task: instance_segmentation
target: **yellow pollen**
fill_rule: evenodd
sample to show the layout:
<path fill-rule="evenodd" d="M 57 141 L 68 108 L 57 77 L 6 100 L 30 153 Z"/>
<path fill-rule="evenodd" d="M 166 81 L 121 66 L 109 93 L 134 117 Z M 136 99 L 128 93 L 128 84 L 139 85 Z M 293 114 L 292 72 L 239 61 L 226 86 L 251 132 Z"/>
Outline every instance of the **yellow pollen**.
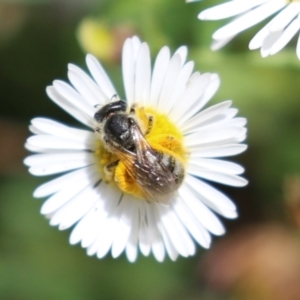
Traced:
<path fill-rule="evenodd" d="M 118 160 L 117 156 L 106 149 L 107 148 L 103 145 L 102 141 L 98 140 L 97 143 L 95 154 L 97 158 L 97 164 L 98 170 L 101 175 L 101 177 L 105 182 L 109 183 L 113 182 L 113 180 L 114 174 L 108 174 L 106 170 L 106 166 L 113 162 Z"/>
<path fill-rule="evenodd" d="M 146 108 L 135 106 L 135 118 L 142 132 L 145 133 L 145 137 L 150 146 L 154 149 L 160 152 L 171 155 L 181 162 L 184 166 L 186 162 L 188 154 L 183 145 L 183 135 L 176 125 L 164 114 L 158 112 L 151 108 Z M 135 180 L 131 177 L 128 171 L 128 162 L 126 168 L 121 159 L 111 173 L 107 171 L 106 166 L 118 160 L 117 156 L 109 151 L 100 140 L 96 152 L 99 172 L 101 173 L 103 179 L 108 183 L 115 184 L 125 193 L 130 194 L 139 199 L 145 199 L 145 196 L 142 190 Z M 149 127 L 149 118 L 152 118 L 152 123 Z"/>

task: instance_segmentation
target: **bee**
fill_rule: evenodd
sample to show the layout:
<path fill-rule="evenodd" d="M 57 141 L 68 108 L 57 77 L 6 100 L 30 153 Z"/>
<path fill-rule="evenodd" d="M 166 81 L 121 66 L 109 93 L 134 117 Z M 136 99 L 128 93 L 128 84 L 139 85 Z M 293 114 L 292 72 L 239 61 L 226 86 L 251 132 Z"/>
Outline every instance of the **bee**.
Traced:
<path fill-rule="evenodd" d="M 121 160 L 125 166 L 128 173 L 141 189 L 147 201 L 168 205 L 171 199 L 175 197 L 178 189 L 182 182 L 184 177 L 184 168 L 182 162 L 172 155 L 152 148 L 145 137 L 151 130 L 153 123 L 153 117 L 149 116 L 148 127 L 144 133 L 138 123 L 138 119 L 135 113 L 135 105 L 131 106 L 129 112 L 127 112 L 127 104 L 122 100 L 118 100 L 103 106 L 95 113 L 94 118 L 96 122 L 95 132 L 99 134 L 100 138 L 109 151 L 113 153 L 117 156 L 118 160 L 106 166 L 106 171 L 111 172 L 118 164 Z"/>

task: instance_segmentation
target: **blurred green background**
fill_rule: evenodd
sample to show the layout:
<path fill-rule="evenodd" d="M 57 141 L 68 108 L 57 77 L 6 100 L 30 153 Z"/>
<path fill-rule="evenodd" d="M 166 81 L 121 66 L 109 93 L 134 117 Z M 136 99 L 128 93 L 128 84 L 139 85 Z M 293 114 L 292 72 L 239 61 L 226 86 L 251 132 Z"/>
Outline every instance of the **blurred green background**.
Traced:
<path fill-rule="evenodd" d="M 223 22 L 199 22 L 196 15 L 203 9 L 221 1 L 205 1 L 187 4 L 182 0 L 84 0 L 0 0 L 0 207 L 0 299 L 87 299 L 188 299 L 220 300 L 235 299 L 280 299 L 295 300 L 300 299 L 300 293 L 297 281 L 300 277 L 299 229 L 300 225 L 300 131 L 300 63 L 295 54 L 296 40 L 274 57 L 262 59 L 258 51 L 250 52 L 246 46 L 260 25 L 243 33 L 219 52 L 210 52 L 211 35 Z M 39 213 L 42 200 L 33 199 L 32 192 L 46 178 L 35 178 L 29 175 L 21 162 L 27 154 L 23 145 L 29 133 L 27 127 L 31 118 L 38 116 L 49 117 L 78 126 L 76 122 L 47 98 L 44 88 L 57 78 L 66 80 L 67 64 L 72 62 L 86 69 L 84 62 L 85 52 L 92 51 L 99 56 L 121 95 L 124 95 L 121 78 L 120 55 L 122 40 L 132 34 L 136 34 L 149 43 L 153 57 L 165 43 L 173 50 L 184 44 L 189 47 L 189 59 L 196 61 L 196 69 L 202 72 L 218 72 L 221 78 L 221 86 L 213 102 L 231 99 L 240 112 L 249 121 L 248 151 L 233 160 L 245 166 L 249 185 L 242 189 L 220 187 L 225 193 L 233 198 L 239 208 L 240 216 L 237 220 L 224 220 L 228 232 L 224 237 L 214 238 L 212 249 L 208 251 L 199 248 L 195 257 L 172 262 L 168 259 L 163 263 L 156 262 L 153 257 L 145 258 L 140 255 L 136 264 L 129 264 L 124 256 L 114 260 L 109 256 L 102 260 L 86 256 L 85 250 L 68 244 L 69 231 L 61 232 L 49 226 L 47 222 Z"/>

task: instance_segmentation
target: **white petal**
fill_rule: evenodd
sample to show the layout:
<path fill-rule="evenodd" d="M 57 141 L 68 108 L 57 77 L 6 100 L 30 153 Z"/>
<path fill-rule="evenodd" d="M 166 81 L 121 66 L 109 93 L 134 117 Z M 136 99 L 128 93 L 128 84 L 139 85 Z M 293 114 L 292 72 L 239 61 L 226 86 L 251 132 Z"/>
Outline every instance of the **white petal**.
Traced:
<path fill-rule="evenodd" d="M 205 87 L 204 91 L 198 101 L 199 102 L 195 104 L 195 107 L 191 107 L 191 109 L 185 115 L 181 122 L 182 123 L 189 119 L 204 107 L 206 104 L 212 97 L 216 92 L 219 87 L 220 83 L 220 80 L 218 75 L 214 74 L 209 74 L 210 76 L 208 77 L 209 81 L 208 85 L 207 83 L 202 83 Z M 206 74 L 201 75 L 204 77 L 205 75 Z"/>
<path fill-rule="evenodd" d="M 146 205 L 144 204 L 145 205 L 141 205 L 139 212 L 140 213 L 139 217 L 140 219 L 139 238 L 139 246 L 140 250 L 144 256 L 148 256 L 150 254 L 151 246 L 151 242 L 150 238 L 149 233 L 147 222 L 146 209 Z"/>
<path fill-rule="evenodd" d="M 235 108 L 229 108 L 222 113 L 225 114 L 227 119 L 230 119 L 234 117 L 238 112 L 239 111 Z"/>
<path fill-rule="evenodd" d="M 231 138 L 233 138 L 239 135 L 244 132 L 244 129 L 236 126 L 221 127 L 214 128 L 211 130 L 207 130 L 199 131 L 195 133 L 193 133 L 187 136 L 185 136 L 185 145 L 188 147 L 206 144 L 219 142 L 221 141 L 225 141 Z"/>
<path fill-rule="evenodd" d="M 86 62 L 90 72 L 94 79 L 97 83 L 105 95 L 107 100 L 111 99 L 113 96 L 117 94 L 109 78 L 103 68 L 99 62 L 95 57 L 90 54 L 89 53 L 86 57 Z"/>
<path fill-rule="evenodd" d="M 84 150 L 88 151 L 93 150 L 94 146 L 94 142 L 90 140 L 86 141 L 74 141 L 74 140 L 61 137 L 57 136 L 47 135 L 34 135 L 36 136 L 32 136 L 27 139 L 27 143 L 30 145 L 40 147 L 44 147 L 45 149 L 66 150 Z"/>
<path fill-rule="evenodd" d="M 199 195 L 195 195 L 193 191 L 184 183 L 179 190 L 180 197 L 188 207 L 190 211 L 207 230 L 216 235 L 220 235 L 224 234 L 225 230 L 221 222 L 216 216 L 207 206 L 203 204 Z"/>
<path fill-rule="evenodd" d="M 175 51 L 174 56 L 177 54 L 179 54 L 181 58 L 181 67 L 184 64 L 187 57 L 188 52 L 188 48 L 186 46 L 182 46 L 180 47 Z"/>
<path fill-rule="evenodd" d="M 273 55 L 277 53 L 286 46 L 289 41 L 294 37 L 299 30 L 300 28 L 300 21 L 299 19 L 295 19 L 284 31 L 278 39 L 273 45 L 270 52 L 270 55 Z"/>
<path fill-rule="evenodd" d="M 62 207 L 56 211 L 50 221 L 50 225 L 54 226 L 59 224 L 59 229 L 62 230 L 66 229 L 70 227 L 84 216 L 91 208 L 96 202 L 99 197 L 99 195 L 97 187 L 88 186 L 82 190 L 73 198 L 69 201 Z"/>
<path fill-rule="evenodd" d="M 89 233 L 92 228 L 95 230 L 94 224 L 97 219 L 97 214 L 95 210 L 96 206 L 97 208 L 97 202 L 86 215 L 75 225 L 73 229 L 69 238 L 70 245 L 74 245 L 78 243 L 85 237 L 87 233 Z"/>
<path fill-rule="evenodd" d="M 226 45 L 233 39 L 237 36 L 235 35 L 233 35 L 225 39 L 217 40 L 213 40 L 212 44 L 211 45 L 211 49 L 212 51 L 216 51 L 220 49 Z"/>
<path fill-rule="evenodd" d="M 187 164 L 195 168 L 212 170 L 224 173 L 233 174 L 238 175 L 236 174 L 241 174 L 244 172 L 244 168 L 237 164 L 230 162 L 217 159 L 213 159 L 195 158 L 190 158 Z"/>
<path fill-rule="evenodd" d="M 206 183 L 201 180 L 194 177 L 190 175 L 186 175 L 186 181 L 187 185 L 195 192 L 203 203 L 216 212 L 223 216 L 227 218 L 237 218 L 236 206 L 227 196 L 220 192 L 215 188 Z"/>
<path fill-rule="evenodd" d="M 116 234 L 119 222 L 120 212 L 118 210 L 119 214 L 115 213 L 114 215 L 108 217 L 103 225 L 103 229 L 100 232 L 96 241 L 98 245 L 97 248 L 97 256 L 98 258 L 102 258 L 107 254 L 111 247 L 113 242 L 113 239 Z"/>
<path fill-rule="evenodd" d="M 92 107 L 99 104 L 104 104 L 106 100 L 106 97 L 104 93 L 101 89 L 86 73 L 76 66 L 72 64 L 69 64 L 68 67 L 69 71 L 68 72 L 68 77 L 70 81 L 74 87 Z"/>
<path fill-rule="evenodd" d="M 228 145 L 214 146 L 210 145 L 204 146 L 200 149 L 194 152 L 192 152 L 190 157 L 224 157 L 231 156 L 239 154 L 243 152 L 247 149 L 247 145 L 241 144 L 226 144 Z"/>
<path fill-rule="evenodd" d="M 134 53 L 134 57 L 136 60 L 137 54 L 141 45 L 141 41 L 140 40 L 137 36 L 133 36 L 131 39 L 133 47 Z"/>
<path fill-rule="evenodd" d="M 210 99 L 214 96 L 218 89 L 220 85 L 220 79 L 218 74 L 211 74 L 210 81 L 210 82 L 205 91 L 201 97 L 199 101 L 201 102 L 201 105 L 199 109 L 200 109 L 205 106 Z"/>
<path fill-rule="evenodd" d="M 298 40 L 296 49 L 296 53 L 299 60 L 300 58 L 300 35 L 298 35 Z"/>
<path fill-rule="evenodd" d="M 96 239 L 104 224 L 107 217 L 108 213 L 105 208 L 105 203 L 110 200 L 110 193 L 111 189 L 110 185 L 105 183 L 106 182 L 101 182 L 101 183 L 98 187 L 99 198 L 94 207 L 93 207 L 91 211 L 93 215 L 89 217 L 93 220 L 86 226 L 85 231 L 82 237 L 81 244 L 83 248 L 89 247 Z M 81 219 L 79 223 L 82 221 Z"/>
<path fill-rule="evenodd" d="M 142 43 L 142 44 L 139 49 L 135 66 L 135 101 L 136 103 L 140 103 L 142 104 L 147 102 L 149 98 L 150 89 L 151 69 L 150 53 L 148 45 L 146 43 Z"/>
<path fill-rule="evenodd" d="M 184 135 L 189 134 L 195 131 L 205 122 L 211 121 L 212 120 L 222 114 L 222 112 L 226 109 L 231 106 L 232 102 L 233 101 L 226 101 L 221 103 L 210 107 L 197 114 L 193 117 L 188 120 L 181 125 L 181 130 L 183 131 Z"/>
<path fill-rule="evenodd" d="M 169 48 L 165 46 L 165 47 L 162 48 L 157 56 L 154 66 L 152 75 L 150 93 L 150 99 L 149 104 L 154 106 L 155 107 L 157 105 L 161 90 L 164 81 L 165 75 L 169 65 L 170 59 L 170 52 Z"/>
<path fill-rule="evenodd" d="M 185 226 L 189 232 L 198 243 L 205 248 L 209 248 L 211 241 L 211 237 L 206 228 L 203 227 L 203 226 L 197 219 L 194 215 L 186 206 L 184 202 L 185 201 L 180 198 L 179 198 L 174 202 L 173 206 L 176 213 L 181 221 Z"/>
<path fill-rule="evenodd" d="M 199 177 L 216 182 L 218 182 L 227 185 L 241 187 L 247 185 L 247 180 L 238 176 L 232 174 L 228 174 L 220 172 L 209 170 L 203 168 L 203 169 L 193 166 L 189 165 L 187 171 L 188 173 L 193 175 Z"/>
<path fill-rule="evenodd" d="M 251 50 L 258 49 L 262 46 L 264 41 L 270 33 L 269 28 L 269 26 L 272 21 L 267 24 L 259 31 L 256 34 L 251 40 L 249 44 L 249 49 Z"/>
<path fill-rule="evenodd" d="M 94 115 L 88 115 L 84 110 L 78 109 L 77 104 L 72 101 L 71 102 L 67 99 L 62 96 L 53 86 L 48 86 L 46 89 L 47 94 L 49 97 L 51 99 L 59 106 L 76 119 L 85 125 L 92 128 L 94 127 L 94 123 L 92 117 Z"/>
<path fill-rule="evenodd" d="M 200 111 L 216 92 L 220 84 L 220 80 L 218 74 L 213 74 L 207 73 L 200 76 L 198 72 L 197 72 L 192 75 L 188 84 L 188 87 L 184 95 L 182 95 L 182 100 L 181 104 L 173 108 L 172 115 L 170 116 L 176 120 L 180 126 L 183 124 L 199 111 Z M 184 105 L 184 109 L 183 110 L 182 102 L 186 103 L 187 101 L 188 105 Z"/>
<path fill-rule="evenodd" d="M 239 137 L 241 134 L 245 134 L 248 130 L 244 127 L 247 123 L 247 119 L 239 117 L 240 118 L 235 118 L 231 119 L 229 115 L 227 114 L 228 110 L 227 110 L 222 114 L 221 114 L 213 119 L 214 120 L 208 120 L 210 121 L 204 123 L 200 126 L 199 126 L 197 131 L 195 128 L 194 133 L 197 134 L 195 133 L 207 132 L 220 129 L 221 128 L 236 127 L 241 129 L 241 132 L 235 137 Z"/>
<path fill-rule="evenodd" d="M 46 200 L 42 207 L 41 208 L 41 214 L 47 215 L 52 213 L 59 209 L 60 208 L 65 204 L 72 199 L 77 195 L 84 189 L 91 186 L 92 182 L 96 182 L 100 179 L 99 178 L 96 173 L 92 174 L 91 174 L 89 178 L 79 178 L 73 181 L 74 182 L 69 182 L 59 191 Z"/>
<path fill-rule="evenodd" d="M 83 248 L 87 248 L 93 244 L 96 240 L 99 233 L 106 219 L 106 216 L 105 211 L 102 210 L 102 201 L 97 201 L 88 214 L 83 217 L 77 224 L 76 226 L 78 238 L 82 235 L 81 238 L 81 245 Z M 85 221 L 83 219 L 88 218 L 89 216 L 90 220 L 85 222 L 87 224 L 82 224 L 80 223 Z M 74 235 L 72 236 L 76 237 L 75 234 L 76 232 L 74 228 Z M 80 231 L 80 227 L 82 227 L 81 232 Z"/>
<path fill-rule="evenodd" d="M 236 126 L 244 127 L 247 123 L 247 119 L 242 117 L 237 117 L 239 118 L 235 118 L 231 120 L 229 120 L 225 123 L 228 124 Z"/>
<path fill-rule="evenodd" d="M 171 260 L 175 261 L 177 258 L 179 254 L 175 247 L 174 246 L 169 235 L 162 222 L 161 217 L 156 204 L 155 207 L 155 212 L 153 211 L 155 214 L 156 222 L 163 240 L 163 241 L 166 251 L 168 254 Z"/>
<path fill-rule="evenodd" d="M 274 1 L 268 1 L 255 9 L 250 11 L 233 21 L 219 29 L 213 34 L 213 39 L 220 40 L 225 39 L 231 37 L 260 22 L 270 16 L 274 13 L 278 11 L 286 5 L 286 2 L 281 0 Z"/>
<path fill-rule="evenodd" d="M 194 76 L 191 78 L 187 88 L 184 93 L 181 100 L 178 104 L 174 106 L 171 112 L 170 116 L 174 121 L 180 125 L 190 118 L 193 115 L 202 107 L 201 101 L 199 101 L 202 94 L 204 93 L 205 89 L 209 83 L 211 74 L 207 73 L 199 76 Z"/>
<path fill-rule="evenodd" d="M 132 225 L 132 218 L 134 211 L 134 201 L 131 196 L 125 194 L 118 208 L 121 211 L 117 229 L 116 234 L 114 237 L 114 241 L 112 245 L 112 256 L 115 258 L 119 256 L 124 250 L 128 241 L 129 238 Z"/>
<path fill-rule="evenodd" d="M 278 32 L 271 33 L 267 36 L 263 42 L 263 44 L 261 48 L 261 53 L 262 57 L 266 57 L 270 55 L 271 51 L 273 46 L 280 37 L 282 35 L 282 31 L 278 31 Z"/>
<path fill-rule="evenodd" d="M 86 153 L 82 153 L 78 152 L 79 153 L 66 153 L 44 154 L 39 154 L 27 157 L 25 160 L 25 164 L 30 165 L 29 172 L 36 176 L 42 176 L 54 174 L 63 172 L 91 165 L 94 163 L 94 155 Z"/>
<path fill-rule="evenodd" d="M 148 229 L 148 233 L 147 234 L 151 243 L 151 248 L 154 256 L 157 260 L 157 261 L 161 262 L 164 260 L 165 254 L 165 250 L 164 243 L 158 228 L 158 224 L 160 224 L 160 220 L 157 220 L 157 216 L 155 212 L 157 204 L 155 203 L 153 204 L 146 204 L 146 213 Z"/>
<path fill-rule="evenodd" d="M 174 84 L 176 81 L 180 71 L 181 67 L 181 58 L 179 54 L 175 54 L 171 59 L 167 70 L 164 79 L 163 83 L 161 87 L 161 90 L 157 105 L 157 109 L 161 111 L 165 111 L 165 103 L 168 103 L 174 89 Z"/>
<path fill-rule="evenodd" d="M 92 256 L 96 254 L 98 250 L 100 241 L 98 237 L 97 237 L 95 241 L 87 248 L 86 252 L 88 256 Z M 76 226 L 75 228 L 77 228 Z"/>
<path fill-rule="evenodd" d="M 90 174 L 94 168 L 93 166 L 91 167 L 86 167 L 66 174 L 58 177 L 41 185 L 34 191 L 33 195 L 35 198 L 39 198 L 48 196 L 64 188 L 65 186 L 78 180 L 83 181 L 90 178 Z"/>
<path fill-rule="evenodd" d="M 131 230 L 130 234 L 126 247 L 126 253 L 127 259 L 131 262 L 135 262 L 137 258 L 138 253 L 137 248 L 138 239 L 139 225 L 139 217 L 137 204 L 134 208 L 132 218 L 131 226 Z"/>
<path fill-rule="evenodd" d="M 273 32 L 279 31 L 283 29 L 299 14 L 300 8 L 300 3 L 298 2 L 292 2 L 288 4 L 286 8 L 285 8 L 276 16 L 273 19 L 270 23 L 269 25 L 269 29 L 272 33 Z"/>
<path fill-rule="evenodd" d="M 85 113 L 90 116 L 93 116 L 94 112 L 93 108 L 90 104 L 86 102 L 84 98 L 77 92 L 68 84 L 64 82 L 59 80 L 55 80 L 54 82 L 53 80 L 53 86 L 58 93 L 65 99 L 70 103 L 77 107 L 77 109 L 81 110 Z"/>
<path fill-rule="evenodd" d="M 205 198 L 205 204 L 211 203 L 215 207 L 221 207 L 225 209 L 232 210 L 236 210 L 236 207 L 234 203 L 226 196 L 215 188 L 199 179 L 194 177 L 190 175 L 187 175 L 186 180 L 187 184 L 195 190 L 201 197 L 201 199 Z"/>
<path fill-rule="evenodd" d="M 242 0 L 234 1 L 234 0 L 216 6 L 205 10 L 198 15 L 198 18 L 202 20 L 217 20 L 226 18 L 234 16 L 243 13 L 256 6 L 265 2 L 270 1 L 268 0 Z"/>
<path fill-rule="evenodd" d="M 195 253 L 195 246 L 192 240 L 186 230 L 179 221 L 177 217 L 172 210 L 163 206 L 158 206 L 160 216 L 162 224 L 164 227 L 173 245 L 180 255 L 187 257 Z"/>
<path fill-rule="evenodd" d="M 35 152 L 42 152 L 46 153 L 47 152 L 51 152 L 51 150 L 49 151 L 50 150 L 46 151 L 43 147 L 34 146 L 26 142 L 24 146 L 28 151 Z"/>
<path fill-rule="evenodd" d="M 109 250 L 113 241 L 113 237 L 118 223 L 118 214 L 116 216 L 117 206 L 121 199 L 122 195 L 120 189 L 114 188 L 110 185 L 105 185 L 107 187 L 101 195 L 103 206 L 103 210 L 104 214 L 101 212 L 101 224 L 99 227 L 99 231 L 96 240 L 92 244 L 88 246 L 87 253 L 89 255 L 93 255 L 97 253 L 98 258 L 105 256 Z"/>
<path fill-rule="evenodd" d="M 183 95 L 186 88 L 187 83 L 192 73 L 194 66 L 194 62 L 190 61 L 185 64 L 180 71 L 179 76 L 178 74 L 177 80 L 174 87 L 173 86 L 173 91 L 167 102 L 165 103 L 164 108 L 165 113 L 169 115 L 172 109 L 176 103 L 181 102 L 182 96 Z"/>
<path fill-rule="evenodd" d="M 122 65 L 123 79 L 126 98 L 128 104 L 130 107 L 133 103 L 135 99 L 135 92 L 134 85 L 135 81 L 134 76 L 135 65 L 134 56 L 134 52 L 132 43 L 131 39 L 127 39 L 124 44 L 123 48 L 122 57 Z"/>
<path fill-rule="evenodd" d="M 29 125 L 29 129 L 31 133 L 38 135 L 39 134 L 43 134 L 46 132 L 44 132 L 41 130 L 40 130 L 36 127 L 32 125 Z"/>
<path fill-rule="evenodd" d="M 53 135 L 69 139 L 71 139 L 75 141 L 79 141 L 83 143 L 87 142 L 91 144 L 93 144 L 93 142 L 95 135 L 94 133 L 86 130 L 83 130 L 70 127 L 63 124 L 50 119 L 44 118 L 35 118 L 31 120 L 31 122 L 34 128 L 36 128 L 39 132 L 39 134 L 46 134 Z"/>

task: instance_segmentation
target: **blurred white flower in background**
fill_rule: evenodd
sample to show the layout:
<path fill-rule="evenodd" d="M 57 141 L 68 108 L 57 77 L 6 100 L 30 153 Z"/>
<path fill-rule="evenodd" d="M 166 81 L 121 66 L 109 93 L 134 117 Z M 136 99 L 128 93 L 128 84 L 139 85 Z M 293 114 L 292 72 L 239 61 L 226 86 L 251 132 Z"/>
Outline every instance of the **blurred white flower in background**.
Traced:
<path fill-rule="evenodd" d="M 213 35 L 213 40 L 212 49 L 215 50 L 219 49 L 225 45 L 241 32 L 267 19 L 271 20 L 251 39 L 249 46 L 250 50 L 260 49 L 262 57 L 266 57 L 277 53 L 287 45 L 293 37 L 299 35 L 300 23 L 300 0 L 232 0 L 205 10 L 198 15 L 199 20 L 217 20 L 234 17 L 231 22 L 217 30 Z M 300 60 L 300 42 L 298 38 L 296 50 L 297 55 Z"/>

